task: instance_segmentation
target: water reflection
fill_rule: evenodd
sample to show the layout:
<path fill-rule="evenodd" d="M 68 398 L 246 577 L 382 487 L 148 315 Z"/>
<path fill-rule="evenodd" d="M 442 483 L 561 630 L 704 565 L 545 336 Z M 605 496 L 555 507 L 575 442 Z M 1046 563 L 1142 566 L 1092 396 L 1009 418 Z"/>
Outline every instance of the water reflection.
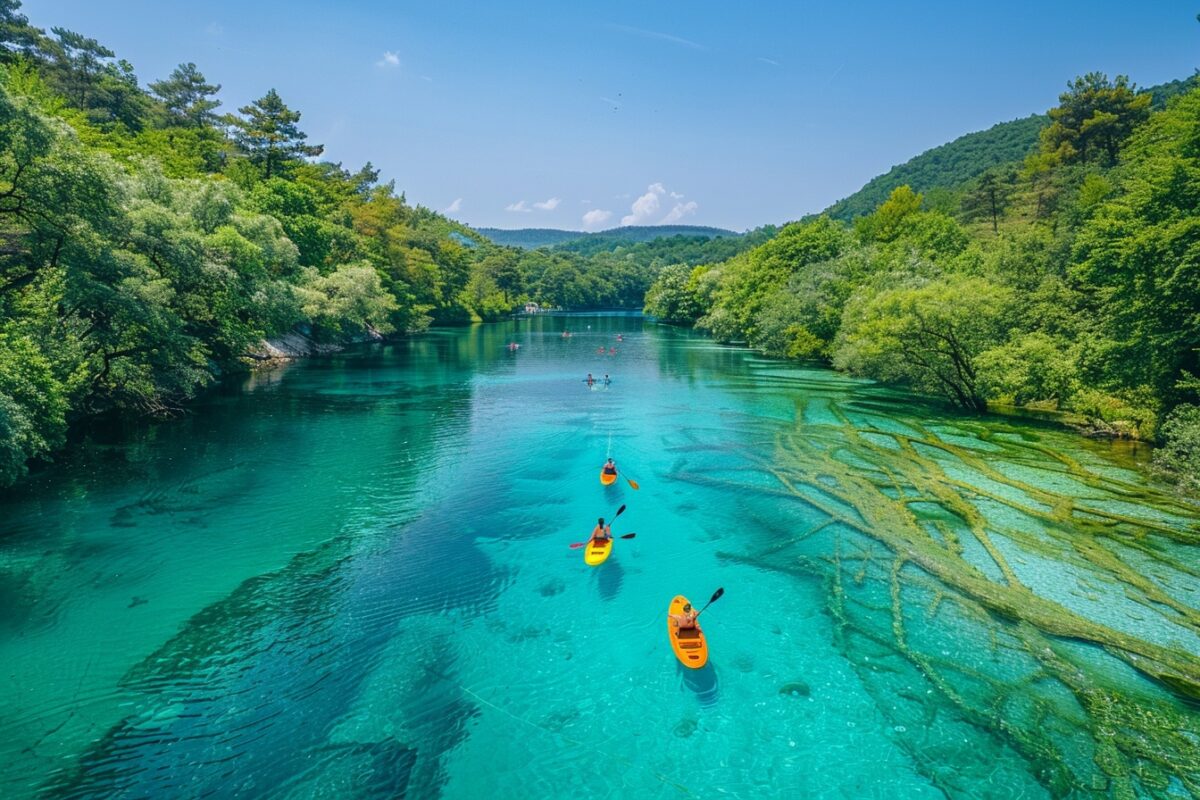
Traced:
<path fill-rule="evenodd" d="M 596 569 L 598 590 L 602 599 L 609 601 L 613 600 L 619 592 L 624 579 L 625 573 L 620 561 L 614 557 L 610 557 L 606 562 Z"/>
<path fill-rule="evenodd" d="M 684 687 L 695 695 L 701 706 L 706 707 L 714 706 L 718 702 L 719 696 L 719 686 L 717 672 L 714 665 L 711 661 L 704 667 L 698 670 L 685 667 L 677 661 L 677 669 Z"/>

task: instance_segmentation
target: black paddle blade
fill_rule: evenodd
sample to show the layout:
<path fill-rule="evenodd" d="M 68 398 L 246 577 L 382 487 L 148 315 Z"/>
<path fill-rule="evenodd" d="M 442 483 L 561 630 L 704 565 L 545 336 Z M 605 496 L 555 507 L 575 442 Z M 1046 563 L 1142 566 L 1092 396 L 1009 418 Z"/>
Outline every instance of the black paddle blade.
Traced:
<path fill-rule="evenodd" d="M 625 539 L 630 539 L 634 538 L 638 534 L 634 533 L 629 533 L 621 536 L 618 538 Z"/>
<path fill-rule="evenodd" d="M 626 509 L 626 504 L 622 504 L 612 518 L 613 521 L 622 514 Z"/>
<path fill-rule="evenodd" d="M 713 594 L 708 604 L 710 604 L 718 599 L 723 596 L 725 590 L 721 587 Z"/>

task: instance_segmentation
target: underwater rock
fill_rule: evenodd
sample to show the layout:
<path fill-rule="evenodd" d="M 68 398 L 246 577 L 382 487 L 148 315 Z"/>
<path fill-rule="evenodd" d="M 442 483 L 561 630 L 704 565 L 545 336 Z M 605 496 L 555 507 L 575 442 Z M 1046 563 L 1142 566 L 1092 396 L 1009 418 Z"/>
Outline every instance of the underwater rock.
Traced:
<path fill-rule="evenodd" d="M 698 723 L 695 719 L 685 718 L 678 723 L 674 728 L 674 734 L 680 738 L 688 738 L 698 729 Z"/>
<path fill-rule="evenodd" d="M 806 682 L 798 680 L 784 684 L 779 690 L 779 694 L 791 697 L 806 697 L 810 696 L 811 692 L 810 686 Z"/>
<path fill-rule="evenodd" d="M 566 585 L 562 579 L 556 578 L 544 580 L 538 587 L 538 592 L 544 597 L 553 597 L 565 591 Z"/>

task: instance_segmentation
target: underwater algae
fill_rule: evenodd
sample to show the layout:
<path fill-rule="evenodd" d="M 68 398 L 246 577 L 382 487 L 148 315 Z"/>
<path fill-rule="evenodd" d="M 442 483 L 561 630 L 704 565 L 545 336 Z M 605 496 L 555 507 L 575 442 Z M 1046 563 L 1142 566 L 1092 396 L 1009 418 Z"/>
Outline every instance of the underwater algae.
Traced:
<path fill-rule="evenodd" d="M 743 451 L 740 463 L 718 471 L 689 471 L 686 459 L 676 463 L 674 479 L 799 503 L 820 520 L 804 529 L 722 557 L 728 560 L 824 581 L 840 647 L 922 773 L 950 796 L 1200 797 L 1200 509 L 1081 449 L 1065 431 L 1036 436 L 996 418 L 964 419 L 937 425 L 911 417 L 895 418 L 896 409 L 815 397 L 820 412 L 808 414 L 800 401 L 795 424 L 772 425 L 770 445 Z"/>

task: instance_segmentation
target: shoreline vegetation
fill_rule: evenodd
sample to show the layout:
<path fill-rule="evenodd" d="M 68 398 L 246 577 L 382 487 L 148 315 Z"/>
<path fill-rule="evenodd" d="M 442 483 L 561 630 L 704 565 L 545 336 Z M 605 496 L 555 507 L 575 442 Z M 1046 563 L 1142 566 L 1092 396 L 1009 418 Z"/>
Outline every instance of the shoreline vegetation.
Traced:
<path fill-rule="evenodd" d="M 1195 77 L 1141 92 L 1126 79 L 1092 73 L 1073 81 L 1056 109 L 943 146 L 887 174 L 921 181 L 922 193 L 899 185 L 872 212 L 853 216 L 883 189 L 884 176 L 830 209 L 827 216 L 736 235 L 678 235 L 646 241 L 614 232 L 532 249 L 498 245 L 477 231 L 409 201 L 369 163 L 355 170 L 319 159 L 324 149 L 301 130 L 301 115 L 274 90 L 230 113 L 196 64 L 182 62 L 168 77 L 142 84 L 131 65 L 99 42 L 66 28 L 37 29 L 16 0 L 0 1 L 0 489 L 21 479 L 31 461 L 50 459 L 74 422 L 100 415 L 171 416 L 219 378 L 275 359 L 447 325 L 502 319 L 530 300 L 547 307 L 641 309 L 668 323 L 696 326 L 723 342 L 743 342 L 772 356 L 817 360 L 843 370 L 939 397 L 975 413 L 1000 404 L 1078 414 L 1092 432 L 1159 442 L 1156 469 L 1186 491 L 1200 490 L 1200 265 L 1200 95 Z M 1037 122 L 1044 122 L 1037 148 L 1013 161 Z"/>

